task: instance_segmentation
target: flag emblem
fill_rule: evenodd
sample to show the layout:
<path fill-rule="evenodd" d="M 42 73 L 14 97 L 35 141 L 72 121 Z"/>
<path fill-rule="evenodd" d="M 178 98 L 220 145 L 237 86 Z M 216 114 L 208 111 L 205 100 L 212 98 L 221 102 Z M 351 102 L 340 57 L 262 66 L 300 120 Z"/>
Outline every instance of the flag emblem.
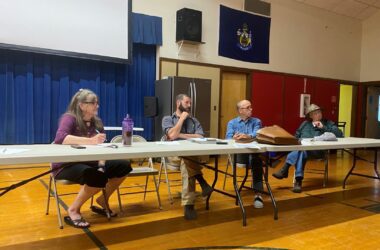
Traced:
<path fill-rule="evenodd" d="M 241 30 L 240 27 L 237 31 L 237 39 L 238 41 L 237 46 L 242 50 L 246 51 L 251 49 L 252 47 L 252 31 L 251 31 L 246 23 L 244 23 Z"/>

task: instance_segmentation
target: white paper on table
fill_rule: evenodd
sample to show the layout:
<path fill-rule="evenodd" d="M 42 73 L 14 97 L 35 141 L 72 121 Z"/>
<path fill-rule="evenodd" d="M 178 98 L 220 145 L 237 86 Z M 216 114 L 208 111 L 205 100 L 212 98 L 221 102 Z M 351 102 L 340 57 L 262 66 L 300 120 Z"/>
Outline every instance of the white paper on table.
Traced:
<path fill-rule="evenodd" d="M 157 141 L 156 144 L 163 145 L 179 145 L 181 144 L 177 141 Z"/>
<path fill-rule="evenodd" d="M 312 145 L 313 143 L 312 139 L 310 138 L 306 139 L 302 139 L 301 141 L 301 145 Z"/>
<path fill-rule="evenodd" d="M 80 145 L 85 147 L 88 148 L 116 148 L 120 147 L 116 144 L 110 143 L 103 143 L 99 144 L 91 145 L 82 144 Z"/>
<path fill-rule="evenodd" d="M 220 140 L 216 138 L 189 138 L 191 139 L 186 139 L 192 142 L 203 144 L 216 144 L 218 140 L 219 142 Z"/>
<path fill-rule="evenodd" d="M 242 148 L 257 149 L 261 149 L 261 148 L 256 142 L 252 142 L 250 143 L 238 143 L 232 144 L 237 148 Z"/>
<path fill-rule="evenodd" d="M 19 148 L 0 148 L 0 155 L 9 155 L 13 154 L 22 153 L 30 150 L 31 149 Z"/>

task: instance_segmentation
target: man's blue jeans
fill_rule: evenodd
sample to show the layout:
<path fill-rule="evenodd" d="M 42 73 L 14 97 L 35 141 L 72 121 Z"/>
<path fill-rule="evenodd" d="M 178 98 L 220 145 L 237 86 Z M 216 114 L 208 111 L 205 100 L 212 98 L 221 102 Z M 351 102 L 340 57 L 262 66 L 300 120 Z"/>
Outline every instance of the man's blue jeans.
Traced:
<path fill-rule="evenodd" d="M 303 178 L 304 174 L 304 167 L 306 163 L 307 159 L 307 152 L 305 151 L 291 151 L 287 156 L 286 163 L 288 163 L 290 165 L 294 165 L 295 167 L 295 176 L 296 178 L 299 177 Z"/>
<path fill-rule="evenodd" d="M 298 177 L 303 179 L 305 166 L 308 157 L 315 158 L 321 158 L 324 156 L 324 152 L 319 150 L 320 151 L 294 151 L 290 152 L 287 156 L 286 162 L 290 165 L 294 165 L 295 167 L 295 175 L 296 179 Z"/>

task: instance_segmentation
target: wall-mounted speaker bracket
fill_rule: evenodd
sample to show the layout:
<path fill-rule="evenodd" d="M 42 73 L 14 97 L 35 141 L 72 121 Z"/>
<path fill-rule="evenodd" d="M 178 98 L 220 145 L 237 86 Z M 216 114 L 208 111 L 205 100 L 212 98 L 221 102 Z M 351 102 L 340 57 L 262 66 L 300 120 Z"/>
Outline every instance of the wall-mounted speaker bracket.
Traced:
<path fill-rule="evenodd" d="M 205 42 L 201 42 L 185 40 L 179 40 L 181 41 L 177 41 L 178 48 L 177 52 L 177 56 L 178 58 L 181 54 L 181 50 L 183 52 L 184 47 L 185 47 L 192 51 L 189 53 L 193 54 L 194 58 L 194 59 L 198 58 L 198 57 L 200 53 L 200 45 L 205 44 Z"/>

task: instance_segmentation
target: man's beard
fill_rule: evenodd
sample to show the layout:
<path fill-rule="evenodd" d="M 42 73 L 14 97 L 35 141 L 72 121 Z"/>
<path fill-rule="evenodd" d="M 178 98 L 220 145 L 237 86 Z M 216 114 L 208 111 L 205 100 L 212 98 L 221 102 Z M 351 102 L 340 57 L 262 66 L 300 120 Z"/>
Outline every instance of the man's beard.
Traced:
<path fill-rule="evenodd" d="M 180 103 L 179 110 L 182 112 L 186 112 L 190 113 L 191 111 L 191 107 L 186 108 L 181 104 L 183 103 Z"/>

